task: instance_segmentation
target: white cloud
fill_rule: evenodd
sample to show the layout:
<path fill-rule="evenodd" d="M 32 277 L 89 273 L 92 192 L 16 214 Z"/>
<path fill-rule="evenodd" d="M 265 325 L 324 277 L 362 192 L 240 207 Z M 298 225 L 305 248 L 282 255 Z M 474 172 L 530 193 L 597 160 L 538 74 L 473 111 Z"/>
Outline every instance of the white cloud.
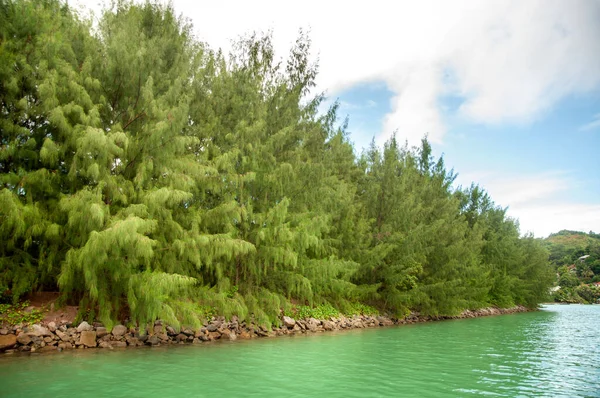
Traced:
<path fill-rule="evenodd" d="M 563 172 L 550 172 L 537 174 L 501 175 L 497 173 L 489 172 L 481 172 L 477 173 L 469 173 L 457 176 L 457 181 L 466 186 L 470 185 L 471 181 L 477 181 L 480 185 L 484 186 L 496 203 L 502 206 L 512 206 L 530 203 L 532 201 L 547 198 L 555 194 L 569 190 L 573 186 L 573 182 L 569 180 L 568 175 Z"/>
<path fill-rule="evenodd" d="M 533 232 L 536 237 L 546 237 L 551 233 L 557 232 L 563 229 L 587 232 L 591 231 L 598 232 L 600 229 L 600 205 L 562 202 L 545 205 L 536 204 L 532 204 L 525 206 L 519 206 L 509 209 L 509 214 L 519 219 L 520 227 L 522 233 Z"/>
<path fill-rule="evenodd" d="M 457 183 L 468 187 L 472 181 L 476 181 L 486 190 L 497 205 L 508 208 L 508 215 L 519 220 L 522 233 L 533 232 L 536 237 L 543 237 L 563 229 L 577 230 L 586 232 L 591 230 L 600 231 L 600 204 L 576 203 L 570 197 L 569 192 L 580 188 L 580 184 L 567 172 L 553 172 L 512 175 L 504 175 L 494 172 L 480 172 L 457 176 Z"/>
<path fill-rule="evenodd" d="M 600 113 L 594 115 L 593 120 L 587 124 L 583 125 L 578 129 L 581 131 L 585 131 L 592 130 L 596 129 L 600 127 Z"/>
<path fill-rule="evenodd" d="M 458 111 L 464 117 L 480 123 L 523 122 L 533 120 L 566 95 L 597 89 L 600 85 L 600 53 L 598 45 L 600 34 L 600 2 L 596 0 L 577 0 L 481 1 L 477 0 L 443 1 L 390 1 L 373 0 L 368 3 L 307 0 L 293 8 L 275 0 L 200 2 L 193 0 L 174 0 L 175 9 L 192 19 L 199 37 L 215 47 L 230 48 L 230 40 L 247 32 L 273 29 L 275 46 L 277 53 L 285 57 L 300 28 L 310 28 L 314 51 L 320 58 L 319 90 L 327 90 L 332 95 L 359 82 L 384 81 L 393 92 L 392 111 L 386 117 L 379 141 L 387 139 L 394 130 L 399 130 L 399 138 L 415 143 L 427 132 L 433 142 L 441 142 L 446 131 L 438 102 L 439 95 L 449 92 L 463 96 L 465 101 Z M 97 0 L 79 1 L 97 9 Z M 444 81 L 443 75 L 449 71 L 453 75 L 452 82 Z"/>
<path fill-rule="evenodd" d="M 199 38 L 226 51 L 230 50 L 230 40 L 248 32 L 273 30 L 275 51 L 284 58 L 301 28 L 309 28 L 315 57 L 319 57 L 318 91 L 325 90 L 333 97 L 342 90 L 360 83 L 384 82 L 393 93 L 391 112 L 384 118 L 383 131 L 363 132 L 365 137 L 379 133 L 377 142 L 381 143 L 398 129 L 398 138 L 415 145 L 426 132 L 435 143 L 443 142 L 446 130 L 439 102 L 440 95 L 451 94 L 465 98 L 457 113 L 468 121 L 485 124 L 526 123 L 540 117 L 562 98 L 600 89 L 600 0 L 518 0 L 394 1 L 346 2 L 306 0 L 292 8 L 287 3 L 271 0 L 198 2 L 194 0 L 173 0 L 176 10 L 192 20 Z M 541 175 L 515 176 L 509 179 L 483 174 L 473 179 L 481 182 L 499 204 L 510 207 L 509 214 L 521 220 L 522 231 L 532 230 L 539 236 L 564 228 L 600 231 L 600 210 L 597 205 L 575 204 L 546 199 L 568 191 L 572 185 L 568 174 L 546 173 Z M 600 126 L 599 114 L 596 119 L 580 129 L 590 130 Z M 98 0 L 79 0 L 98 11 Z"/>

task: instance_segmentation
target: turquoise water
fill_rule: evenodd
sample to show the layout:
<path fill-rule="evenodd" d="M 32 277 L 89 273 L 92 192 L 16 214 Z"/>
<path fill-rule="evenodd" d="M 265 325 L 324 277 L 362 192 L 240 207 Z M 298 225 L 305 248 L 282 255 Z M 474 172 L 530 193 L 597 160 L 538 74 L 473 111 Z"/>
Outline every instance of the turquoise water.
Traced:
<path fill-rule="evenodd" d="M 284 397 L 320 396 L 327 397 L 466 397 L 470 396 L 533 397 L 600 397 L 600 306 L 550 305 L 539 312 L 354 331 L 188 346 L 179 346 L 121 350 L 90 350 L 27 356 L 0 357 L 0 397 L 60 397 L 67 396 L 100 397 L 221 397 L 225 396 Z"/>

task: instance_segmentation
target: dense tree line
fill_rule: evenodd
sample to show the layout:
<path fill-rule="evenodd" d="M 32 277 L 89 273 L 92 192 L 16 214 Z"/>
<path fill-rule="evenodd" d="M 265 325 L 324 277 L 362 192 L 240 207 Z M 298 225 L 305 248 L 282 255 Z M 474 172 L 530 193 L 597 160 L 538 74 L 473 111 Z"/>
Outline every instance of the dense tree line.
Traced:
<path fill-rule="evenodd" d="M 197 322 L 198 314 L 208 306 L 227 316 L 253 317 L 260 323 L 278 322 L 280 311 L 295 305 L 330 305 L 343 312 L 363 303 L 400 316 L 414 309 L 432 315 L 453 315 L 464 309 L 486 306 L 536 305 L 545 295 L 552 279 L 545 249 L 532 236 L 520 236 L 518 225 L 477 186 L 453 189 L 454 173 L 433 156 L 426 138 L 418 148 L 410 148 L 393 138 L 381 149 L 375 146 L 357 156 L 344 126 L 337 125 L 337 104 L 324 114 L 317 112 L 325 97 L 311 94 L 318 68 L 309 61 L 310 39 L 301 32 L 285 63 L 275 59 L 271 37 L 254 35 L 239 39 L 231 55 L 225 55 L 196 39 L 188 21 L 177 16 L 171 6 L 118 2 L 93 25 L 57 0 L 13 0 L 0 2 L 0 287 L 12 301 L 34 290 L 60 290 L 65 298 L 93 311 L 108 325 L 125 313 L 140 324 L 158 317 L 171 321 Z"/>

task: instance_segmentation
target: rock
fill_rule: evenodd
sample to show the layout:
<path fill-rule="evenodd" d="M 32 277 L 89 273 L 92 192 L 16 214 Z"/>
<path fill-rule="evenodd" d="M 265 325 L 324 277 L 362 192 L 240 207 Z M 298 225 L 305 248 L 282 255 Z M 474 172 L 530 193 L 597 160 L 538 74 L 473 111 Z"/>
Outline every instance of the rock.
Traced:
<path fill-rule="evenodd" d="M 269 335 L 269 333 L 268 332 L 261 329 L 258 329 L 254 332 L 260 337 L 268 337 Z"/>
<path fill-rule="evenodd" d="M 56 323 L 52 321 L 50 322 L 49 322 L 47 326 L 48 326 L 48 328 L 51 332 L 55 332 L 56 330 Z"/>
<path fill-rule="evenodd" d="M 171 336 L 176 336 L 178 334 L 175 329 L 171 326 L 167 326 L 166 331 L 167 329 L 167 334 Z"/>
<path fill-rule="evenodd" d="M 34 324 L 31 329 L 31 333 L 33 333 L 37 336 L 52 336 L 52 333 L 46 328 L 38 324 Z"/>
<path fill-rule="evenodd" d="M 192 342 L 194 344 L 201 344 L 202 342 L 203 341 L 197 338 L 194 338 Z"/>
<path fill-rule="evenodd" d="M 212 341 L 217 340 L 221 338 L 221 333 L 220 333 L 217 331 L 213 332 L 209 332 L 208 335 L 208 339 Z"/>
<path fill-rule="evenodd" d="M 350 320 L 350 327 L 355 328 L 364 328 L 364 324 L 363 324 L 361 319 L 360 318 L 354 317 L 354 318 Z"/>
<path fill-rule="evenodd" d="M 242 330 L 239 335 L 238 337 L 241 339 L 250 339 L 251 337 L 251 336 L 247 331 L 243 330 Z"/>
<path fill-rule="evenodd" d="M 123 348 L 127 347 L 127 343 L 124 341 L 114 341 L 116 342 L 112 342 L 111 345 L 116 348 Z"/>
<path fill-rule="evenodd" d="M 101 338 L 107 335 L 108 333 L 108 332 L 106 328 L 101 326 L 96 328 L 96 333 L 98 338 Z"/>
<path fill-rule="evenodd" d="M 97 343 L 96 342 L 96 332 L 87 330 L 81 332 L 80 340 L 81 344 L 87 347 L 96 347 Z"/>
<path fill-rule="evenodd" d="M 154 346 L 159 344 L 160 342 L 159 338 L 155 335 L 151 335 L 153 336 L 148 337 L 144 344 L 146 344 Z"/>
<path fill-rule="evenodd" d="M 185 334 L 187 336 L 194 336 L 194 331 L 188 328 L 184 329 L 183 328 L 182 333 Z"/>
<path fill-rule="evenodd" d="M 296 322 L 293 318 L 286 316 L 283 317 L 283 322 L 286 328 L 287 327 L 289 329 L 294 327 L 295 324 L 296 326 Z"/>
<path fill-rule="evenodd" d="M 16 338 L 19 344 L 24 345 L 24 346 L 29 344 L 32 341 L 30 336 L 28 333 L 22 332 L 16 337 Z"/>
<path fill-rule="evenodd" d="M 7 335 L 9 333 L 8 329 L 4 328 L 3 328 L 1 329 L 0 330 L 0 335 Z"/>
<path fill-rule="evenodd" d="M 0 335 L 0 351 L 5 351 L 3 350 L 9 349 L 15 346 L 17 342 L 17 338 L 15 335 L 11 334 L 7 334 L 5 335 Z"/>
<path fill-rule="evenodd" d="M 70 336 L 67 334 L 57 329 L 56 334 L 63 342 L 70 342 Z"/>
<path fill-rule="evenodd" d="M 163 342 L 165 342 L 169 340 L 169 339 L 166 333 L 160 333 L 155 335 Z"/>
<path fill-rule="evenodd" d="M 123 325 L 119 325 L 121 324 L 114 326 L 112 330 L 112 335 L 116 337 L 120 337 L 127 333 L 128 329 Z"/>
<path fill-rule="evenodd" d="M 160 325 L 155 325 L 153 329 L 154 334 L 162 333 L 163 332 L 163 328 L 162 324 L 158 324 Z"/>
<path fill-rule="evenodd" d="M 76 330 L 80 333 L 84 331 L 90 331 L 94 328 L 85 321 L 84 321 L 80 323 Z"/>
<path fill-rule="evenodd" d="M 218 328 L 217 325 L 213 324 L 209 324 L 206 328 L 208 332 L 217 332 Z"/>
<path fill-rule="evenodd" d="M 307 329 L 311 331 L 311 332 L 315 332 L 320 324 L 320 321 L 319 321 L 314 318 L 309 318 L 306 324 Z"/>
<path fill-rule="evenodd" d="M 101 341 L 98 346 L 101 348 L 104 348 L 113 349 L 112 344 L 108 342 L 104 341 Z"/>
<path fill-rule="evenodd" d="M 115 338 L 111 335 L 113 334 L 107 334 L 99 338 L 99 340 L 108 342 L 113 340 Z"/>
<path fill-rule="evenodd" d="M 186 335 L 182 333 L 178 334 L 175 338 L 175 339 L 177 342 L 184 341 L 184 343 L 187 339 L 187 335 Z"/>
<path fill-rule="evenodd" d="M 43 338 L 45 339 L 43 339 L 45 343 L 52 343 L 54 341 L 52 337 L 47 337 L 49 336 L 45 337 Z"/>
<path fill-rule="evenodd" d="M 73 347 L 74 346 L 70 343 L 66 342 L 67 343 L 60 343 L 58 344 L 58 348 L 62 350 L 65 349 L 72 349 Z"/>
<path fill-rule="evenodd" d="M 140 342 L 138 338 L 134 337 L 129 337 L 127 338 L 126 339 L 127 345 L 131 346 L 135 346 L 140 345 Z"/>
<path fill-rule="evenodd" d="M 203 328 L 195 332 L 194 336 L 195 338 L 199 338 L 203 335 L 205 334 L 205 328 Z"/>
<path fill-rule="evenodd" d="M 324 321 L 323 322 L 323 326 L 324 330 L 329 331 L 334 330 L 335 328 L 335 326 L 333 322 L 326 320 Z"/>
<path fill-rule="evenodd" d="M 236 332 L 230 331 L 222 334 L 221 338 L 227 340 L 233 341 L 237 340 L 237 337 L 235 333 Z"/>
<path fill-rule="evenodd" d="M 380 326 L 389 326 L 393 325 L 393 322 L 388 318 L 382 316 L 378 316 L 377 318 L 377 322 L 378 320 Z"/>

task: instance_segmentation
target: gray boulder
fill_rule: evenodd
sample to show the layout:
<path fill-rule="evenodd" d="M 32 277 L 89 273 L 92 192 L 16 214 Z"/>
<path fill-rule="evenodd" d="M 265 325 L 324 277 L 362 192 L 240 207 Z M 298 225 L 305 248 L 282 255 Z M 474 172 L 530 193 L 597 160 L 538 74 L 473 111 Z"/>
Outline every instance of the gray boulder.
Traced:
<path fill-rule="evenodd" d="M 34 324 L 31 328 L 31 333 L 35 334 L 37 336 L 41 336 L 39 337 L 46 336 L 52 336 L 52 333 L 46 328 L 38 324 Z"/>
<path fill-rule="evenodd" d="M 153 336 L 148 337 L 146 341 L 144 342 L 148 345 L 150 345 L 154 346 L 159 344 L 160 343 L 160 339 L 155 335 L 151 335 Z"/>
<path fill-rule="evenodd" d="M 116 337 L 120 337 L 127 333 L 128 329 L 123 325 L 119 325 L 121 324 L 114 326 L 112 330 L 112 335 Z"/>
<path fill-rule="evenodd" d="M 106 328 L 102 326 L 100 326 L 96 328 L 97 337 L 100 338 L 101 338 L 107 335 L 108 333 L 108 332 Z"/>
<path fill-rule="evenodd" d="M 63 332 L 57 329 L 56 334 L 63 342 L 70 342 L 71 340 L 70 336 L 66 333 Z"/>
<path fill-rule="evenodd" d="M 19 344 L 26 345 L 28 345 L 32 341 L 31 337 L 28 333 L 22 332 L 16 337 L 16 338 Z"/>
<path fill-rule="evenodd" d="M 84 321 L 80 323 L 76 330 L 80 333 L 84 331 L 89 331 L 93 330 L 93 327 L 85 321 Z"/>
<path fill-rule="evenodd" d="M 293 318 L 286 316 L 284 316 L 283 319 L 284 324 L 289 330 L 289 328 L 293 328 L 296 323 L 296 322 Z"/>

